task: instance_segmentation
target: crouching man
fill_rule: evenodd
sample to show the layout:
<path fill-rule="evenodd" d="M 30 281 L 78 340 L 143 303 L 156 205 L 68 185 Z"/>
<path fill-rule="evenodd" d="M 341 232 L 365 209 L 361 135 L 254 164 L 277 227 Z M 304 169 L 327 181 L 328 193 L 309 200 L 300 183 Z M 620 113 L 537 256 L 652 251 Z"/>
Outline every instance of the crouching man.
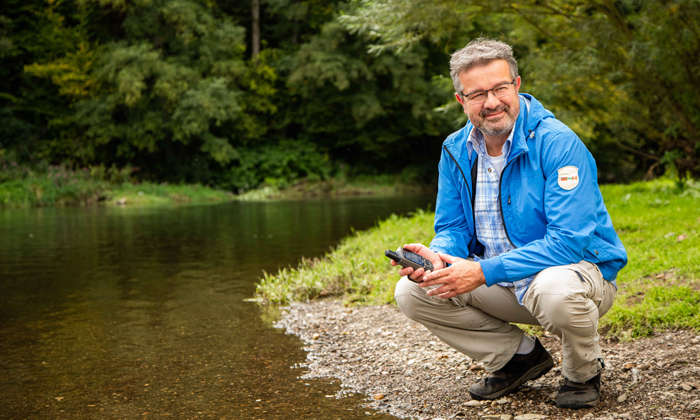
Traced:
<path fill-rule="evenodd" d="M 432 272 L 402 267 L 394 295 L 403 314 L 420 323 L 447 344 L 484 365 L 487 375 L 469 388 L 474 399 L 496 399 L 545 374 L 553 367 L 552 357 L 539 341 L 527 336 L 512 323 L 539 325 L 561 339 L 563 384 L 555 397 L 558 407 L 575 409 L 595 406 L 599 402 L 603 361 L 598 342 L 598 321 L 612 306 L 616 290 L 615 278 L 627 261 L 626 251 L 614 229 L 598 186 L 595 161 L 579 138 L 531 95 L 519 93 L 521 82 L 510 45 L 480 37 L 452 55 L 450 69 L 458 100 L 470 122 L 445 140 L 439 165 L 439 184 L 435 220 L 436 234 L 429 247 L 412 243 L 404 247 L 430 260 L 436 269 Z"/>

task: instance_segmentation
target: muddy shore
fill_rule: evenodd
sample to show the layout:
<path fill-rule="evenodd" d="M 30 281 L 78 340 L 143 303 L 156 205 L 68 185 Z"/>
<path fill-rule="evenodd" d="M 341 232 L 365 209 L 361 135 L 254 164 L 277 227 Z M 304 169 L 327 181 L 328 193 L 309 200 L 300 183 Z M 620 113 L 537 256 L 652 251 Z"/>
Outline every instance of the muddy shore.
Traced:
<path fill-rule="evenodd" d="M 344 388 L 336 397 L 355 392 L 366 395 L 368 412 L 385 412 L 400 418 L 421 419 L 466 419 L 511 420 L 547 418 L 554 419 L 700 419 L 700 336 L 688 331 L 667 331 L 632 342 L 601 339 L 606 366 L 603 376 L 603 391 L 600 404 L 593 409 L 571 410 L 557 408 L 553 399 L 562 381 L 560 370 L 561 346 L 558 337 L 546 334 L 539 338 L 555 359 L 555 367 L 546 375 L 521 387 L 519 391 L 496 401 L 481 402 L 470 400 L 468 386 L 485 373 L 482 366 L 444 344 L 422 326 L 408 319 L 394 306 L 344 308 L 339 301 L 325 300 L 306 304 L 294 304 L 285 308 L 276 326 L 300 337 L 308 353 L 304 378 L 333 377 L 341 380 Z"/>

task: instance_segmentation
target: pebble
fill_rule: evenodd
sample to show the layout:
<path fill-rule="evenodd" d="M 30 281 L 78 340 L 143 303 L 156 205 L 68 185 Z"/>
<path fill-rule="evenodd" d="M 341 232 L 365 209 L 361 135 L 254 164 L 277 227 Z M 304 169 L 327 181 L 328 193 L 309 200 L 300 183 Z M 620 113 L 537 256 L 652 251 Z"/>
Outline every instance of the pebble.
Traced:
<path fill-rule="evenodd" d="M 315 340 L 319 339 L 320 338 L 320 334 L 319 333 L 315 333 L 314 335 L 313 333 L 312 339 Z"/>
<path fill-rule="evenodd" d="M 374 408 L 400 418 L 498 420 L 523 420 L 583 418 L 589 410 L 575 413 L 559 410 L 551 399 L 561 381 L 559 365 L 549 375 L 524 387 L 501 406 L 498 401 L 468 401 L 468 386 L 483 375 L 483 364 L 457 353 L 392 307 L 362 308 L 346 312 L 339 303 L 326 300 L 309 305 L 291 305 L 279 325 L 311 342 L 308 347 L 308 362 L 294 366 L 311 370 L 303 379 L 321 376 L 337 376 L 349 390 L 341 391 L 341 397 L 353 391 L 366 395 Z M 690 341 L 700 337 L 689 332 L 667 332 L 654 338 L 627 343 L 607 342 L 602 349 L 605 357 L 613 368 L 605 372 L 606 393 L 602 405 L 584 420 L 637 419 L 639 413 L 648 412 L 647 418 L 685 419 L 689 410 L 696 414 L 700 408 L 700 393 L 693 388 L 700 388 L 700 356 L 697 352 L 699 345 L 691 345 Z M 559 358 L 561 343 L 552 337 L 546 337 L 552 357 Z M 375 400 L 374 395 L 384 394 L 384 399 Z M 616 400 L 624 394 L 625 402 L 621 404 Z M 683 391 L 682 384 L 691 387 L 691 391 Z M 345 332 L 356 341 L 343 338 Z M 310 340 L 317 333 L 318 339 Z M 663 339 L 663 345 L 656 344 Z"/>
<path fill-rule="evenodd" d="M 681 385 L 680 383 L 681 388 L 686 391 L 690 391 L 694 388 L 692 386 L 686 383 L 682 383 Z"/>
<path fill-rule="evenodd" d="M 621 394 L 617 399 L 618 403 L 622 403 L 626 401 L 628 397 L 627 398 L 627 394 Z"/>
<path fill-rule="evenodd" d="M 527 414 L 519 415 L 514 418 L 514 420 L 535 420 L 546 419 L 549 417 L 541 414 L 537 414 L 529 413 Z"/>
<path fill-rule="evenodd" d="M 379 393 L 374 395 L 374 399 L 378 401 L 379 400 L 381 400 L 385 398 L 385 396 L 383 394 Z"/>

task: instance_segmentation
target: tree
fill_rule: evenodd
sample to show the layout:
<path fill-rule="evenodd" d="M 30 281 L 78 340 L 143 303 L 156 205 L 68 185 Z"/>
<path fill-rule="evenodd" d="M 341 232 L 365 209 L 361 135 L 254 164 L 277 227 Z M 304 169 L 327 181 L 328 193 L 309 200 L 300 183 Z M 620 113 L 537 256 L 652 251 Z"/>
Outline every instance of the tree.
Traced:
<path fill-rule="evenodd" d="M 650 173 L 662 162 L 672 163 L 682 175 L 700 176 L 700 91 L 697 83 L 700 77 L 700 6 L 693 0 L 639 1 L 628 0 L 608 1 L 558 0 L 550 3 L 537 0 L 517 2 L 470 0 L 440 0 L 436 2 L 393 0 L 356 0 L 356 11 L 340 19 L 351 32 L 367 34 L 375 41 L 368 48 L 377 53 L 388 51 L 400 54 L 422 40 L 447 45 L 480 27 L 489 35 L 501 38 L 515 45 L 520 63 L 526 75 L 524 89 L 530 89 L 576 130 L 603 163 L 603 171 L 609 181 L 630 179 L 632 166 Z"/>
<path fill-rule="evenodd" d="M 212 9 L 192 0 L 161 0 L 132 4 L 116 1 L 85 2 L 81 15 L 84 40 L 73 51 L 53 60 L 28 66 L 27 71 L 34 76 L 51 79 L 62 95 L 71 98 L 72 113 L 51 121 L 62 130 L 60 140 L 66 158 L 74 159 L 77 163 L 112 162 L 141 166 L 141 170 L 167 180 L 175 164 L 180 180 L 205 182 L 210 165 L 225 165 L 237 158 L 236 146 L 251 138 L 260 138 L 267 129 L 256 121 L 256 113 L 272 113 L 276 108 L 268 99 L 273 92 L 274 70 L 263 62 L 249 67 L 244 60 L 245 30 L 226 17 L 215 17 Z M 120 21 L 104 42 L 99 42 L 98 31 L 103 25 L 90 26 L 91 19 Z"/>

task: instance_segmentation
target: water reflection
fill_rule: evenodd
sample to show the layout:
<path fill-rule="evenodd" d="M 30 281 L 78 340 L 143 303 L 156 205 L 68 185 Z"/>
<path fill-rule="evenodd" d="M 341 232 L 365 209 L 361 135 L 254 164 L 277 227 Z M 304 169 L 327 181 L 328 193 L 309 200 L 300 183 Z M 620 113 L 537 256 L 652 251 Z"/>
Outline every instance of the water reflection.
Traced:
<path fill-rule="evenodd" d="M 396 198 L 264 203 L 231 203 L 222 205 L 130 208 L 86 208 L 10 210 L 0 211 L 0 403 L 4 418 L 21 419 L 69 418 L 73 419 L 173 417 L 184 418 L 346 419 L 367 417 L 360 397 L 337 400 L 328 397 L 340 389 L 329 381 L 306 381 L 298 379 L 304 370 L 289 367 L 306 359 L 298 340 L 268 326 L 261 319 L 261 308 L 241 300 L 251 296 L 260 273 L 296 264 L 301 256 L 319 256 L 351 230 L 371 227 L 377 219 L 427 206 L 435 197 Z"/>

